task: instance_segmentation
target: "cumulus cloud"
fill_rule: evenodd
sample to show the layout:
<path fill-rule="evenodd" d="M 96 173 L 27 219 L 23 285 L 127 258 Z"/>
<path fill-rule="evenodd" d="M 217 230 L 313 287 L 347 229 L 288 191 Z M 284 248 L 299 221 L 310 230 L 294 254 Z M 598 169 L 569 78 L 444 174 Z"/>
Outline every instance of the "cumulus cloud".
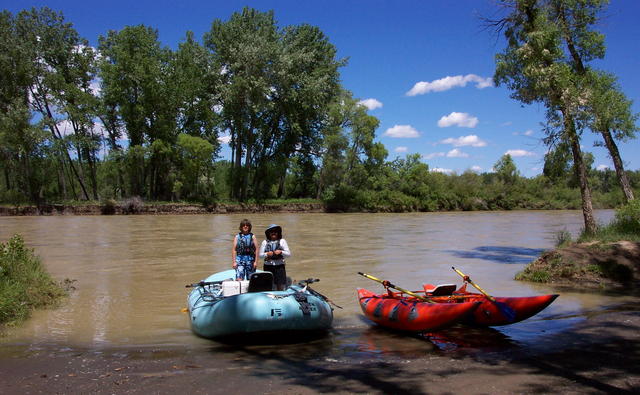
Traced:
<path fill-rule="evenodd" d="M 423 155 L 423 158 L 427 159 L 431 159 L 437 157 L 441 157 L 445 156 L 445 153 L 443 152 L 435 152 L 437 153 L 432 153 L 425 155 Z"/>
<path fill-rule="evenodd" d="M 430 171 L 432 172 L 436 172 L 448 174 L 454 173 L 452 169 L 442 168 L 435 167 L 437 168 L 431 168 Z"/>
<path fill-rule="evenodd" d="M 419 132 L 410 125 L 395 125 L 391 128 L 387 129 L 384 133 L 385 136 L 393 137 L 398 138 L 415 138 L 419 137 Z"/>
<path fill-rule="evenodd" d="M 610 166 L 602 164 L 601 164 L 597 166 L 597 170 L 602 171 L 610 169 Z"/>
<path fill-rule="evenodd" d="M 474 172 L 478 173 L 482 172 L 482 168 L 479 166 L 475 165 L 471 167 L 470 170 Z"/>
<path fill-rule="evenodd" d="M 456 148 L 451 150 L 445 155 L 449 158 L 462 158 L 470 156 Z"/>
<path fill-rule="evenodd" d="M 429 82 L 421 81 L 415 84 L 410 91 L 405 94 L 408 96 L 413 96 L 420 95 L 432 92 L 442 92 L 457 87 L 465 87 L 469 83 L 475 83 L 477 89 L 481 89 L 493 86 L 492 78 L 484 78 L 474 74 L 468 74 L 464 76 L 460 75 L 454 76 L 449 76 Z"/>
<path fill-rule="evenodd" d="M 357 103 L 364 106 L 370 110 L 373 110 L 377 108 L 382 108 L 383 104 L 379 101 L 373 98 L 368 98 Z"/>
<path fill-rule="evenodd" d="M 478 118 L 471 115 L 467 113 L 453 112 L 448 115 L 441 117 L 437 124 L 440 127 L 447 127 L 454 126 L 471 128 L 475 128 L 478 123 Z"/>
<path fill-rule="evenodd" d="M 224 135 L 217 138 L 217 140 L 222 144 L 229 144 L 230 140 L 231 140 L 231 136 L 229 135 Z"/>
<path fill-rule="evenodd" d="M 483 147 L 487 145 L 487 143 L 476 136 L 478 135 L 468 135 L 466 136 L 461 136 L 457 138 L 448 138 L 439 142 L 442 144 L 450 144 L 456 147 L 466 146 L 479 147 Z"/>
<path fill-rule="evenodd" d="M 505 155 L 509 155 L 512 157 L 518 157 L 535 156 L 535 153 L 528 151 L 520 149 L 513 149 L 505 152 Z"/>
<path fill-rule="evenodd" d="M 534 131 L 530 129 L 523 132 L 513 132 L 513 135 L 517 136 L 518 135 L 530 136 L 534 134 Z"/>
<path fill-rule="evenodd" d="M 400 146 L 396 147 L 394 151 L 400 153 L 407 152 L 408 150 L 408 148 L 404 146 Z"/>

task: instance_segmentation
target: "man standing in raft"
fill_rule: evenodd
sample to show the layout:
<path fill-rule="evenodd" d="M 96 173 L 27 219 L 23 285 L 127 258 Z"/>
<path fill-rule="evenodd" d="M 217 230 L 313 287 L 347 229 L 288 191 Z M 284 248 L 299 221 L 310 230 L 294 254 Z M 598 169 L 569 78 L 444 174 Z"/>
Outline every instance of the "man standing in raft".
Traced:
<path fill-rule="evenodd" d="M 257 267 L 257 258 L 256 254 L 257 246 L 257 242 L 256 238 L 251 232 L 252 227 L 251 222 L 247 219 L 243 219 L 240 224 L 239 227 L 240 232 L 234 237 L 232 253 L 233 267 L 236 272 L 236 280 L 249 280 L 252 273 L 254 273 Z"/>
<path fill-rule="evenodd" d="M 265 231 L 266 239 L 261 244 L 260 250 L 259 254 L 260 258 L 264 258 L 264 270 L 272 273 L 273 275 L 276 290 L 285 290 L 287 281 L 285 266 L 285 259 L 291 255 L 287 242 L 282 236 L 282 228 L 275 224 L 271 224 Z"/>

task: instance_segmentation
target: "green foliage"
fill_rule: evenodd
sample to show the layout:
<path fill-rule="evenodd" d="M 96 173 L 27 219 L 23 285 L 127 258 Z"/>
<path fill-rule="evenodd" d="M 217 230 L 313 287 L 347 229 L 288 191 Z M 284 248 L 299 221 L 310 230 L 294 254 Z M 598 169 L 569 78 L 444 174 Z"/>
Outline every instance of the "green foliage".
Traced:
<path fill-rule="evenodd" d="M 211 204 L 222 201 L 266 202 L 270 199 L 322 199 L 330 210 L 399 211 L 548 209 L 578 209 L 582 207 L 570 137 L 558 110 L 571 111 L 574 128 L 568 132 L 579 134 L 583 129 L 610 129 L 614 139 L 634 138 L 636 117 L 613 76 L 587 67 L 581 73 L 566 52 L 567 33 L 574 39 L 583 62 L 603 55 L 602 35 L 590 31 L 603 4 L 594 0 L 584 2 L 507 0 L 505 4 L 512 17 L 505 22 L 509 45 L 497 58 L 496 81 L 513 89 L 514 97 L 526 103 L 541 101 L 550 109 L 547 128 L 551 150 L 545 157 L 544 176 L 522 178 L 512 158 L 506 154 L 495 163 L 495 172 L 479 174 L 469 171 L 459 174 L 434 173 L 418 154 L 388 160 L 388 149 L 375 139 L 379 123 L 353 95 L 341 86 L 339 70 L 347 61 L 337 58 L 337 49 L 317 26 L 303 25 L 279 26 L 274 14 L 246 7 L 225 20 L 215 20 L 200 42 L 188 31 L 175 51 L 161 44 L 158 30 L 148 25 L 127 26 L 99 37 L 99 57 L 60 13 L 44 8 L 0 15 L 0 203 L 20 204 L 59 201 L 101 201 L 105 212 L 113 212 L 115 199 L 122 202 L 124 212 L 136 213 L 142 209 L 142 201 L 181 200 Z M 615 172 L 590 170 L 590 155 L 585 153 L 583 160 L 595 207 L 617 207 L 624 201 Z M 218 133 L 229 134 L 232 160 L 216 160 L 220 147 Z M 632 189 L 640 187 L 640 172 L 626 171 Z M 564 108 L 552 93 L 561 89 L 572 106 Z M 23 100 L 36 85 L 32 102 Z M 101 89 L 91 87 L 98 75 Z M 568 11 L 563 22 L 559 10 Z M 64 133 L 59 120 L 70 128 Z"/>
<path fill-rule="evenodd" d="M 48 306 L 54 304 L 62 297 L 66 295 L 64 288 L 52 279 L 45 270 L 40 260 L 31 249 L 27 248 L 21 236 L 15 235 L 5 243 L 0 243 L 0 323 L 6 323 L 23 320 L 29 316 L 32 309 Z"/>
<path fill-rule="evenodd" d="M 614 220 L 609 224 L 599 226 L 597 230 L 594 234 L 590 234 L 583 232 L 577 241 L 583 242 L 595 240 L 603 242 L 609 242 L 623 240 L 640 241 L 640 200 L 636 199 L 616 210 L 616 214 Z"/>

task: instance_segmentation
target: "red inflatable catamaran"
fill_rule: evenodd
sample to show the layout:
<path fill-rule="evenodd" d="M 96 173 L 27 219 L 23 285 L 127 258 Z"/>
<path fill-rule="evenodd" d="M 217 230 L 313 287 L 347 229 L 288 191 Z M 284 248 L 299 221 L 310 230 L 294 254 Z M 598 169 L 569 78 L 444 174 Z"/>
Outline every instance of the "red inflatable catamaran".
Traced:
<path fill-rule="evenodd" d="M 380 280 L 368 274 L 358 273 L 382 284 L 388 289 L 385 294 L 376 294 L 365 289 L 357 289 L 360 306 L 365 316 L 372 321 L 382 326 L 399 330 L 418 332 L 438 330 L 459 323 L 476 326 L 494 326 L 507 325 L 524 320 L 540 312 L 557 298 L 557 294 L 523 297 L 492 297 L 473 282 L 470 278 L 454 268 L 454 270 L 464 278 L 464 284 L 457 290 L 455 284 L 435 286 L 425 283 L 422 291 L 409 291 L 398 287 L 387 281 Z M 482 293 L 473 293 L 466 290 L 467 284 L 471 284 Z M 390 288 L 396 289 L 401 292 L 392 292 Z"/>

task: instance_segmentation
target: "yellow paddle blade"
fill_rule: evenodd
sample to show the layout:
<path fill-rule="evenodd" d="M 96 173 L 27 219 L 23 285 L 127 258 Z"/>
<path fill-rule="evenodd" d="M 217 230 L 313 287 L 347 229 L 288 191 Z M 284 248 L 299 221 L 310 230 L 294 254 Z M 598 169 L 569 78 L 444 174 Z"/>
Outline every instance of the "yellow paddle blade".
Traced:
<path fill-rule="evenodd" d="M 183 313 L 187 313 L 188 312 L 188 308 L 184 307 L 186 308 L 182 308 L 180 311 Z"/>

